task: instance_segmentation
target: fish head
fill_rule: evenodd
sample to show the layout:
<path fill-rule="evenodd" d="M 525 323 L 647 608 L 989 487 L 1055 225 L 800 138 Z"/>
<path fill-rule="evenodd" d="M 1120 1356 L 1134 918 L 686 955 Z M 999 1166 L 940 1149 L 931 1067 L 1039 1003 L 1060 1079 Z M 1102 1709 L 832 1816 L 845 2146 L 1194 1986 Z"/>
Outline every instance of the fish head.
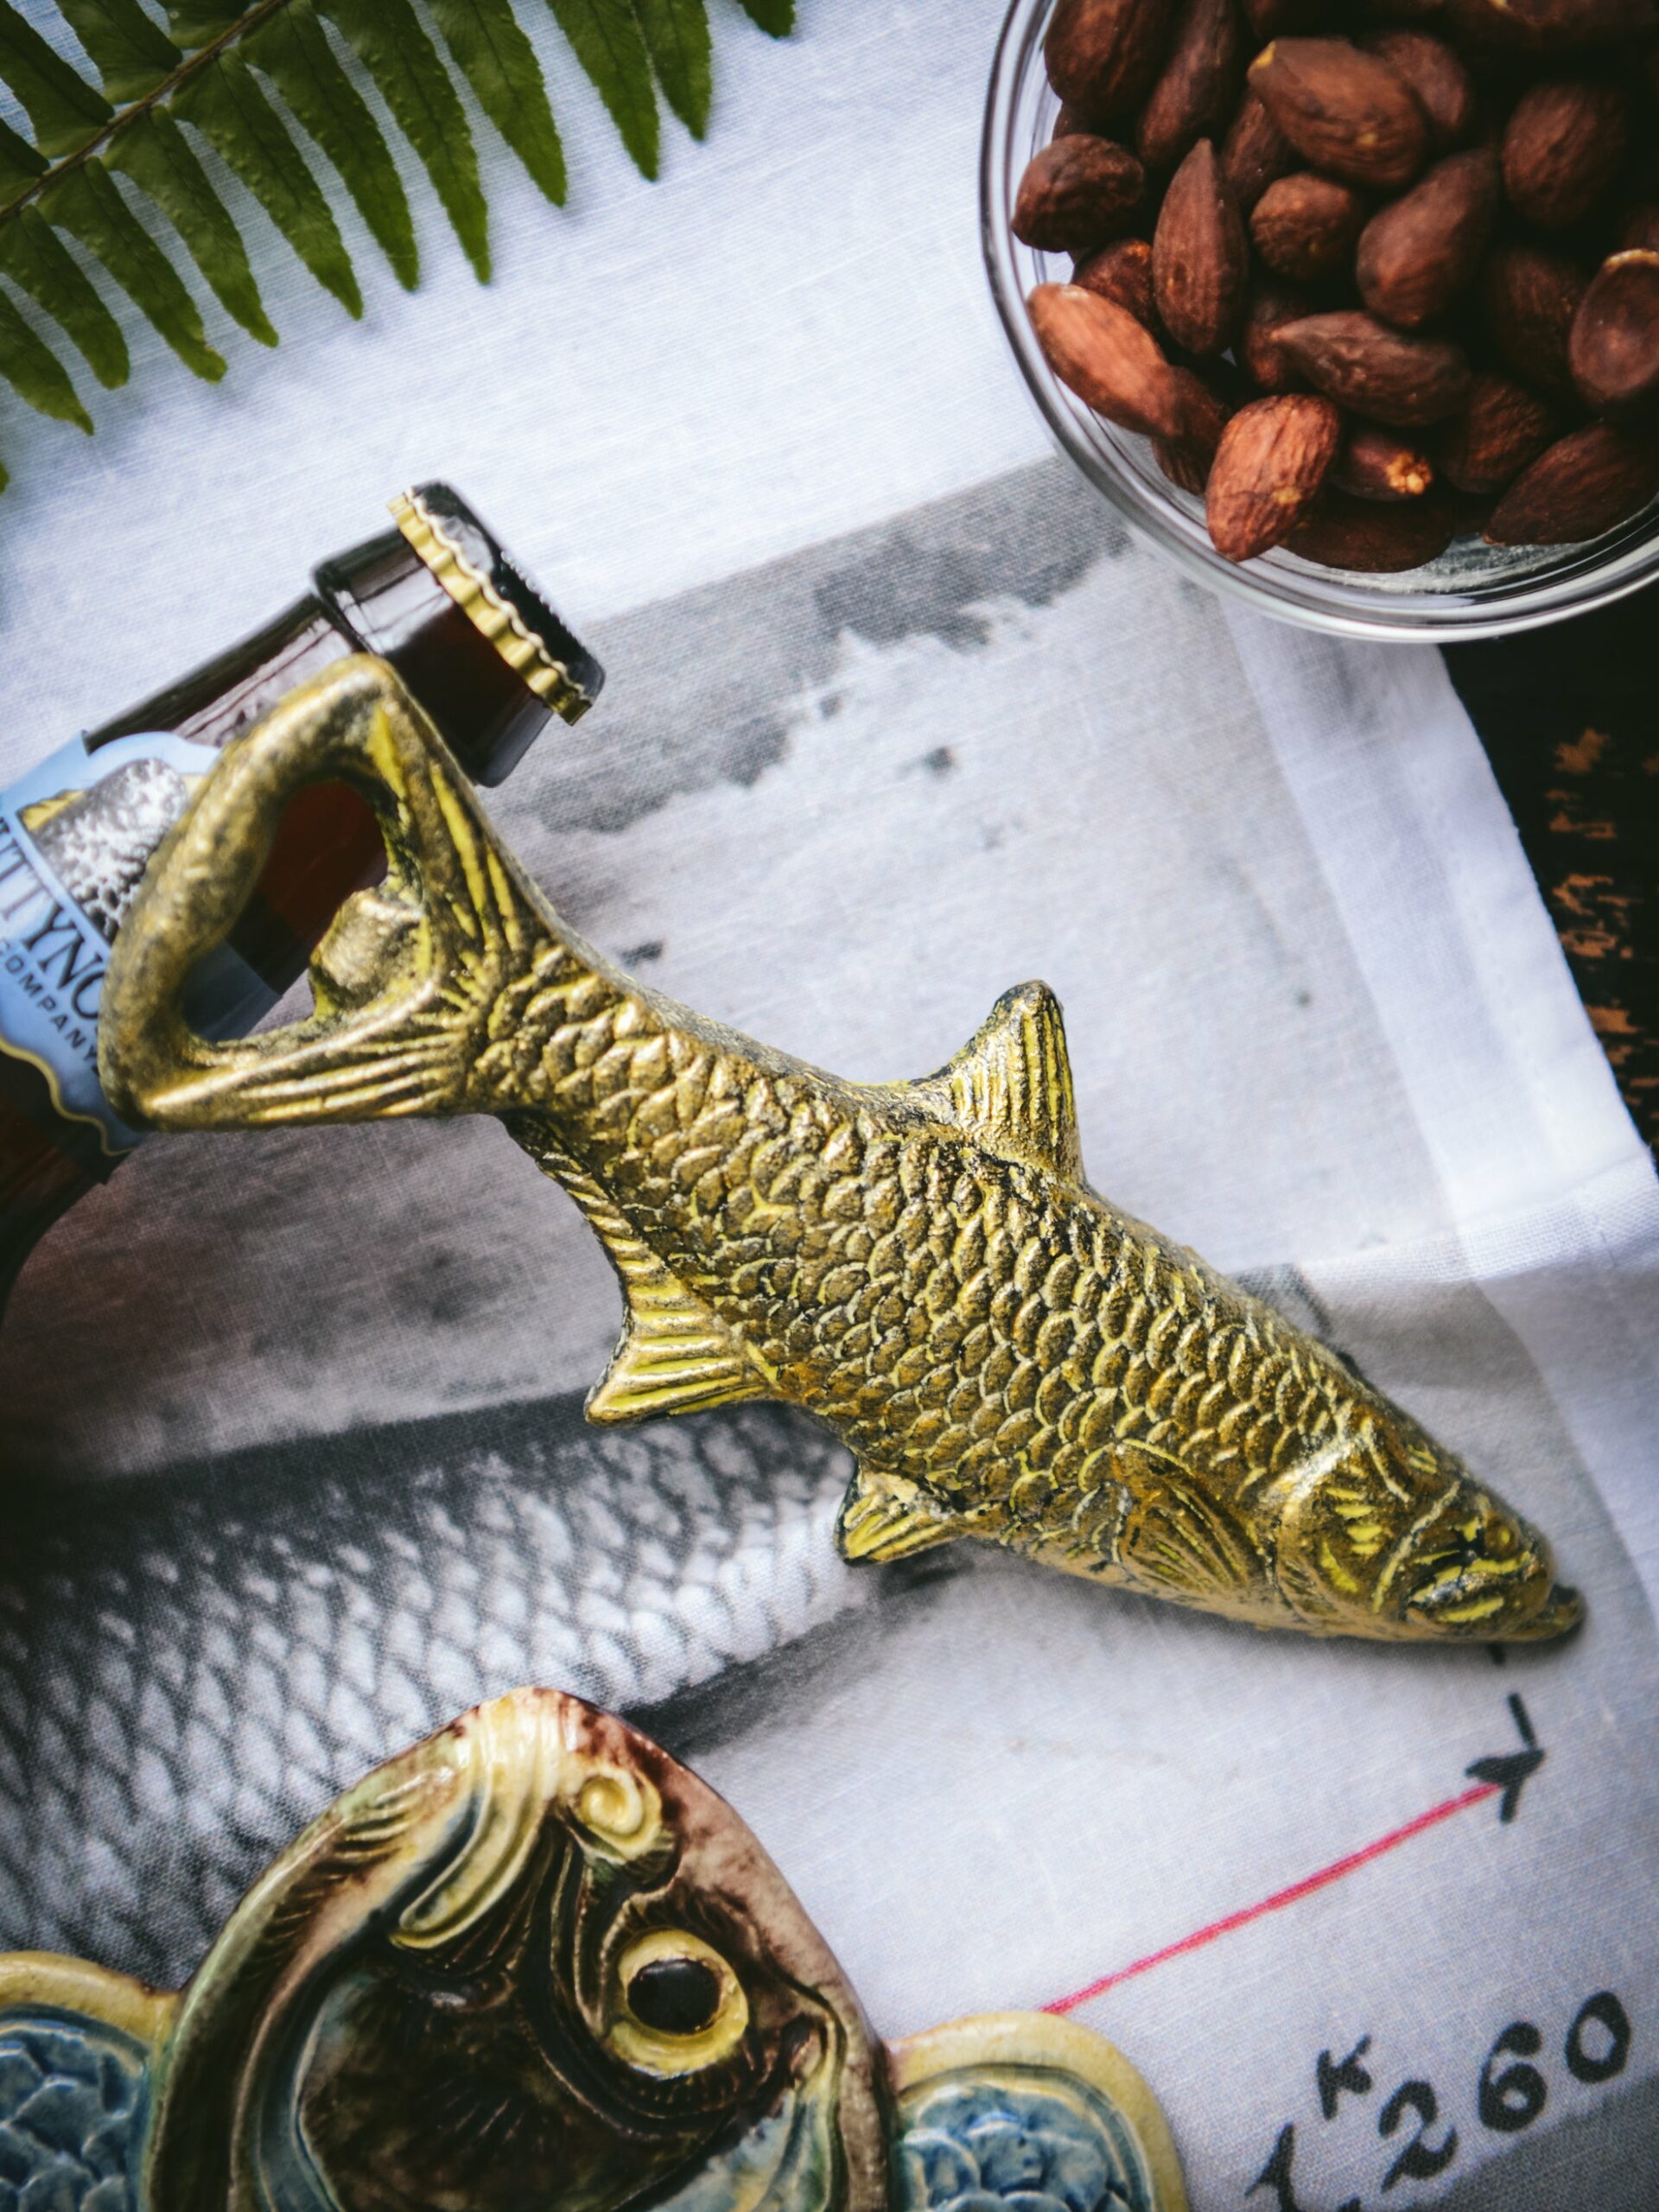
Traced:
<path fill-rule="evenodd" d="M 252 1891 L 186 1995 L 153 2129 L 146 2201 L 194 2212 L 605 2212 L 644 2202 L 677 2212 L 877 2212 L 887 2199 L 875 2048 L 853 1993 L 817 1931 L 749 1831 L 715 1792 L 626 1725 L 556 1692 L 531 1690 L 480 1707 L 349 1793 Z"/>
<path fill-rule="evenodd" d="M 225 749 L 155 855 L 115 939 L 100 1000 L 99 1080 L 116 1110 L 136 1125 L 173 1130 L 261 1127 L 459 1113 L 480 1108 L 477 1072 L 505 997 L 519 1010 L 557 954 L 543 900 L 499 843 L 465 776 L 392 668 L 361 654 L 334 664 L 293 691 Z M 310 959 L 313 1009 L 302 1018 L 244 1037 L 203 1036 L 192 1020 L 192 988 L 205 963 L 224 957 L 296 803 L 323 785 L 344 785 L 372 810 L 386 852 L 385 880 L 346 899 Z"/>
<path fill-rule="evenodd" d="M 1274 1580 L 1301 1622 L 1315 1630 L 1393 1640 L 1471 1641 L 1548 1640 L 1576 1627 L 1584 1611 L 1579 1593 L 1557 1582 L 1552 1549 L 1546 1537 L 1398 1408 L 1380 1398 L 1367 1405 L 1351 1427 L 1282 1480 Z"/>

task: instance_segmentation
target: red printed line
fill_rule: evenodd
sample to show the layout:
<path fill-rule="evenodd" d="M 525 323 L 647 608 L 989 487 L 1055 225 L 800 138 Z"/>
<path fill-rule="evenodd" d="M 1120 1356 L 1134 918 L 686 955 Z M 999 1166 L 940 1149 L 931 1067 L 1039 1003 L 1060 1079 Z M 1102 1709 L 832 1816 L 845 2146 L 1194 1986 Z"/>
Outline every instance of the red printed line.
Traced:
<path fill-rule="evenodd" d="M 1498 1785 L 1486 1782 L 1440 1804 L 1384 1835 L 1278 1892 L 1211 1923 L 1176 1942 L 1044 2006 L 1045 2012 L 1058 2015 L 1067 2014 L 1119 1985 L 1173 1959 L 1204 1947 L 1224 1936 L 1294 1904 L 1339 1880 L 1447 1819 L 1500 1793 Z"/>

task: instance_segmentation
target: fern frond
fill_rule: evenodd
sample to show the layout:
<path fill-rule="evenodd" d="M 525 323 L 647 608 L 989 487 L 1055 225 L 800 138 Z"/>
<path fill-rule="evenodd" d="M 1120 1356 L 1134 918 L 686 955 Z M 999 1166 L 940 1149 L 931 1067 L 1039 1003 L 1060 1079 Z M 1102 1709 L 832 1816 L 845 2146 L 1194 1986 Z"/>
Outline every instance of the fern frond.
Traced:
<path fill-rule="evenodd" d="M 318 282 L 354 316 L 363 312 L 359 283 L 329 201 L 338 186 L 352 200 L 401 284 L 412 288 L 420 273 L 414 216 L 385 131 L 332 41 L 334 33 L 374 85 L 396 129 L 418 157 L 479 279 L 490 276 L 487 215 L 476 147 L 453 76 L 412 0 L 167 0 L 165 32 L 140 0 L 54 0 L 99 81 L 73 67 L 8 0 L 0 0 L 0 79 L 29 120 L 29 137 L 0 120 L 0 378 L 40 413 L 93 429 L 56 345 L 58 333 L 105 388 L 124 384 L 130 368 L 126 340 L 103 292 L 58 234 L 73 238 L 129 297 L 195 375 L 216 380 L 226 365 L 208 339 L 197 302 L 117 178 L 121 176 L 181 245 L 225 312 L 260 344 L 276 344 L 239 224 L 201 162 L 191 133 L 211 146 L 247 188 Z M 658 91 L 695 138 L 705 133 L 713 95 L 709 0 L 546 0 L 641 173 L 655 177 L 660 152 Z M 512 0 L 423 0 L 455 68 L 544 196 L 562 205 L 567 190 L 566 161 L 541 68 Z M 793 29 L 794 0 L 737 0 L 760 29 L 780 37 Z"/>

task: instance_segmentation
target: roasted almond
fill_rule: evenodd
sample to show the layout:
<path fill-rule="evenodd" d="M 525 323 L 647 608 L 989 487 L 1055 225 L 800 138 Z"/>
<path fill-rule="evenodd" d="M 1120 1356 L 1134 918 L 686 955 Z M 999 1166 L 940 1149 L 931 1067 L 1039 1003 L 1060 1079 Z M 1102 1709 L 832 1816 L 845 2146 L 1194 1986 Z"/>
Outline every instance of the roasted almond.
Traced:
<path fill-rule="evenodd" d="M 1160 209 L 1153 242 L 1154 295 L 1159 317 L 1173 340 L 1196 355 L 1219 353 L 1230 341 L 1242 314 L 1249 268 L 1248 249 L 1236 202 L 1220 172 L 1212 142 L 1203 138 L 1192 149 L 1172 180 Z"/>
<path fill-rule="evenodd" d="M 1495 545 L 1575 543 L 1598 537 L 1644 506 L 1659 487 L 1659 441 L 1604 423 L 1596 423 L 1558 440 L 1518 476 L 1492 512 L 1484 535 Z"/>
<path fill-rule="evenodd" d="M 1362 499 L 1390 504 L 1424 496 L 1436 479 L 1433 462 L 1423 448 L 1388 426 L 1359 423 L 1349 429 L 1330 475 L 1334 486 Z"/>
<path fill-rule="evenodd" d="M 1310 170 L 1283 177 L 1268 187 L 1252 211 L 1248 228 L 1257 257 L 1273 271 L 1296 281 L 1316 282 L 1336 276 L 1348 266 L 1369 210 L 1353 188 Z"/>
<path fill-rule="evenodd" d="M 1599 412 L 1624 414 L 1643 406 L 1659 391 L 1659 252 L 1633 249 L 1611 256 L 1593 276 L 1578 309 L 1569 339 L 1569 362 L 1575 386 L 1587 405 Z"/>
<path fill-rule="evenodd" d="M 1232 409 L 1224 398 L 1194 372 L 1178 367 L 1173 370 L 1183 421 L 1181 435 L 1176 439 L 1154 438 L 1152 448 L 1161 470 L 1172 481 L 1194 495 L 1203 495 L 1218 442 Z"/>
<path fill-rule="evenodd" d="M 1503 133 L 1502 154 L 1503 187 L 1510 203 L 1523 219 L 1545 230 L 1561 230 L 1580 220 L 1610 188 L 1623 162 L 1630 141 L 1630 108 L 1627 94 L 1614 84 L 1592 80 L 1557 80 L 1535 84 L 1522 94 L 1512 111 Z"/>
<path fill-rule="evenodd" d="M 1121 426 L 1145 434 L 1179 439 L 1187 428 L 1181 391 L 1161 348 L 1143 325 L 1125 309 L 1079 286 L 1046 283 L 1033 289 L 1027 302 L 1036 337 L 1054 373 L 1092 409 Z"/>
<path fill-rule="evenodd" d="M 1144 173 L 1139 162 L 1123 148 L 1101 137 L 1074 135 L 1052 141 L 1027 165 L 1020 182 L 1011 223 L 1015 237 L 1042 251 L 1085 253 L 1128 227 L 1140 205 L 1144 188 Z"/>
<path fill-rule="evenodd" d="M 1428 154 L 1428 126 L 1423 112 L 1406 83 L 1384 60 L 1339 39 L 1279 38 L 1264 48 L 1249 67 L 1249 81 L 1282 132 L 1311 166 L 1363 188 L 1397 189 L 1414 177 Z"/>
<path fill-rule="evenodd" d="M 1243 213 L 1249 213 L 1269 183 L 1300 167 L 1300 157 L 1255 94 L 1247 91 L 1229 128 L 1220 155 L 1222 169 Z"/>
<path fill-rule="evenodd" d="M 1402 334 L 1366 313 L 1348 310 L 1312 316 L 1284 327 L 1276 335 L 1281 351 L 1318 391 L 1365 416 L 1390 424 L 1415 426 L 1434 423 L 1454 412 L 1466 397 L 1471 375 L 1464 351 L 1452 340 Z"/>
<path fill-rule="evenodd" d="M 1636 249 L 1659 251 L 1659 202 L 1637 202 L 1627 209 L 1619 225 L 1615 243 L 1618 251 Z"/>
<path fill-rule="evenodd" d="M 1516 240 L 1498 245 L 1488 257 L 1480 283 L 1488 329 L 1503 359 L 1524 383 L 1552 397 L 1567 397 L 1573 392 L 1567 353 L 1572 326 L 1588 280 L 1586 272 L 1566 252 L 1529 240 Z"/>
<path fill-rule="evenodd" d="M 1438 447 L 1439 464 L 1446 480 L 1461 492 L 1477 496 L 1498 493 L 1554 440 L 1560 427 L 1554 410 L 1541 398 L 1512 378 L 1497 372 L 1481 372 L 1474 377 L 1465 404 L 1441 431 Z"/>
<path fill-rule="evenodd" d="M 1074 270 L 1072 283 L 1126 309 L 1150 330 L 1157 327 L 1152 286 L 1152 248 L 1145 239 L 1129 238 L 1109 243 L 1080 262 Z"/>
<path fill-rule="evenodd" d="M 1285 394 L 1262 398 L 1240 410 L 1225 425 L 1211 466 L 1206 493 L 1206 522 L 1213 542 L 1225 558 L 1237 563 L 1250 558 L 1284 541 L 1316 496 L 1333 461 L 1340 442 L 1340 417 L 1335 407 L 1316 395 Z"/>
<path fill-rule="evenodd" d="M 1249 292 L 1243 324 L 1238 340 L 1238 357 L 1249 377 L 1261 391 L 1270 393 L 1306 390 L 1308 379 L 1284 354 L 1279 341 L 1281 331 L 1308 316 L 1312 304 L 1307 295 L 1270 278 L 1257 279 Z"/>
<path fill-rule="evenodd" d="M 1409 87 L 1427 118 L 1433 151 L 1444 154 L 1464 143 L 1473 130 L 1478 108 L 1473 82 L 1463 61 L 1445 41 L 1426 31 L 1404 25 L 1366 34 L 1360 41 L 1366 50 L 1382 59 Z"/>
<path fill-rule="evenodd" d="M 1387 505 L 1362 500 L 1333 490 L 1326 494 L 1288 539 L 1288 550 L 1301 557 L 1325 566 L 1364 573 L 1401 572 L 1421 567 L 1443 553 L 1456 531 L 1456 515 L 1448 504 L 1433 497 Z"/>
<path fill-rule="evenodd" d="M 1545 54 L 1615 44 L 1650 35 L 1659 28 L 1659 8 L 1653 0 L 1446 0 L 1446 13 L 1452 28 L 1478 47 L 1521 54 Z"/>
<path fill-rule="evenodd" d="M 1200 137 L 1218 137 L 1233 112 L 1244 62 L 1242 31 L 1234 0 L 1181 0 L 1171 48 L 1140 116 L 1135 136 L 1136 153 L 1148 169 L 1160 173 L 1173 170 Z"/>
<path fill-rule="evenodd" d="M 1415 329 L 1441 314 L 1473 281 L 1490 239 L 1498 206 L 1497 166 L 1490 150 L 1480 147 L 1448 156 L 1431 168 L 1411 189 L 1373 215 L 1358 240 L 1356 270 L 1361 298 L 1373 313 L 1405 329 Z"/>
<path fill-rule="evenodd" d="M 1107 120 L 1132 107 L 1151 83 L 1167 41 L 1173 15 L 1173 0 L 1059 0 L 1044 40 L 1048 78 L 1056 92 L 1081 112 Z"/>

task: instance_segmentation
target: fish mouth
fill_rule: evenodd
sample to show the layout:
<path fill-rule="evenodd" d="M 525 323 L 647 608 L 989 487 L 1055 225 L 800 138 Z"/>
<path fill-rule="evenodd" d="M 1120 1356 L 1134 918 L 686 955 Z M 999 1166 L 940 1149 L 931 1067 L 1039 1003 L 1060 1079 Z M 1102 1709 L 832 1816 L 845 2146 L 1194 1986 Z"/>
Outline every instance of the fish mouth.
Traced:
<path fill-rule="evenodd" d="M 1558 1582 L 1550 1583 L 1542 1603 L 1534 1613 L 1503 1628 L 1502 1636 L 1505 1641 L 1543 1642 L 1564 1637 L 1576 1630 L 1583 1624 L 1586 1609 L 1583 1595 L 1573 1586 Z"/>
<path fill-rule="evenodd" d="M 1544 1642 L 1564 1637 L 1581 1624 L 1586 1607 L 1578 1590 L 1557 1580 L 1550 1547 L 1540 1533 L 1522 1522 L 1477 1533 L 1473 1522 L 1463 1525 L 1466 1544 L 1458 1557 L 1439 1556 L 1433 1570 L 1416 1583 L 1404 1602 L 1404 1619 L 1421 1633 L 1485 1642 Z"/>

